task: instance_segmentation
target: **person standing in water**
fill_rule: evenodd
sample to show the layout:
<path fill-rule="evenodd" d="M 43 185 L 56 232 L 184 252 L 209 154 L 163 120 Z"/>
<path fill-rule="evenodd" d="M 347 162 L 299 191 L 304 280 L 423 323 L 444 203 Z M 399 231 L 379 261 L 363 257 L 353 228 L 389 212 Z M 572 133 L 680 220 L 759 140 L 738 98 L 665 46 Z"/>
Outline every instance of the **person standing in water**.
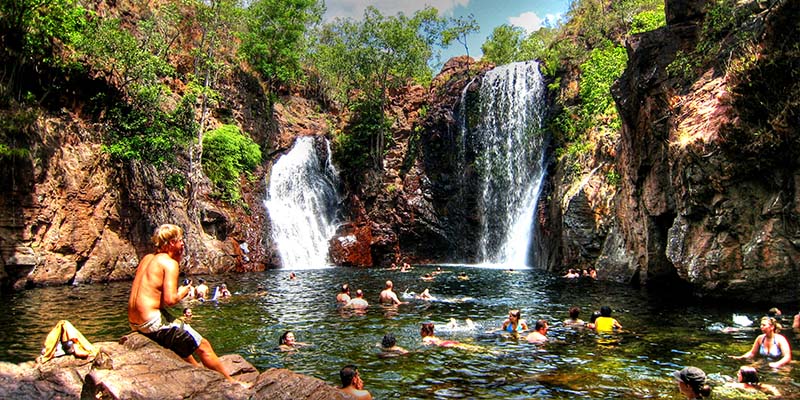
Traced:
<path fill-rule="evenodd" d="M 357 367 L 353 365 L 347 365 L 340 370 L 340 377 L 342 386 L 340 390 L 348 394 L 357 400 L 372 400 L 372 395 L 366 390 L 364 390 L 364 383 L 361 379 Z"/>
<path fill-rule="evenodd" d="M 520 310 L 516 309 L 509 310 L 508 318 L 502 323 L 501 330 L 511 333 L 518 333 L 523 331 L 528 330 L 528 326 L 526 322 L 521 319 L 521 314 Z"/>
<path fill-rule="evenodd" d="M 735 359 L 753 358 L 758 354 L 772 361 L 768 365 L 773 368 L 778 368 L 788 364 L 791 360 L 791 348 L 786 338 L 782 335 L 778 333 L 781 327 L 774 318 L 764 316 L 761 320 L 760 326 L 762 333 L 755 340 L 751 349 L 747 352 L 740 356 L 734 356 Z"/>
<path fill-rule="evenodd" d="M 190 290 L 189 286 L 178 286 L 179 266 L 184 250 L 183 232 L 180 227 L 170 224 L 165 224 L 158 227 L 152 237 L 152 241 L 156 248 L 155 253 L 147 254 L 139 263 L 132 286 L 128 307 L 128 319 L 132 330 L 139 332 L 163 346 L 173 351 L 186 361 L 198 367 L 199 365 L 192 355 L 196 351 L 204 366 L 220 373 L 230 382 L 238 382 L 229 375 L 215 353 L 209 341 L 203 337 L 188 325 L 170 317 L 165 307 L 174 306 L 187 296 Z"/>
<path fill-rule="evenodd" d="M 399 300 L 397 295 L 393 290 L 393 283 L 390 279 L 385 282 L 385 289 L 381 292 L 379 297 L 380 303 L 385 304 L 405 304 Z"/>

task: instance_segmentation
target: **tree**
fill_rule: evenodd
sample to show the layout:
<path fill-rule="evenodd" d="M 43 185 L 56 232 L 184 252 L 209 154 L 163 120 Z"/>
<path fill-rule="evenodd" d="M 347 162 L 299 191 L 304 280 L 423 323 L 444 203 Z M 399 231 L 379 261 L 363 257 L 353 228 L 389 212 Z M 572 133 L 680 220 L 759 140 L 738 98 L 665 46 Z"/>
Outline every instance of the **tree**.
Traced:
<path fill-rule="evenodd" d="M 451 26 L 443 30 L 442 35 L 442 45 L 446 47 L 450 45 L 453 40 L 455 40 L 463 45 L 465 49 L 465 55 L 469 57 L 469 50 L 467 40 L 468 35 L 479 31 L 481 28 L 471 13 L 468 17 L 459 17 L 450 21 Z"/>
<path fill-rule="evenodd" d="M 380 168 L 382 159 L 387 125 L 384 113 L 387 103 L 388 90 L 415 81 L 419 83 L 429 83 L 433 74 L 427 63 L 433 53 L 432 46 L 441 39 L 442 20 L 438 18 L 436 9 L 430 7 L 416 12 L 410 18 L 401 13 L 395 16 L 384 17 L 375 7 L 368 7 L 365 11 L 363 21 L 339 20 L 322 28 L 317 45 L 313 50 L 313 57 L 320 74 L 331 92 L 333 98 L 349 103 L 352 96 L 358 106 L 354 109 L 361 113 L 373 113 L 379 117 L 376 121 L 363 115 L 360 121 L 374 121 L 369 125 L 376 128 L 350 134 L 365 134 L 369 136 L 369 150 L 374 168 Z M 364 140 L 349 140 L 348 143 L 364 143 Z"/>
<path fill-rule="evenodd" d="M 268 83 L 271 89 L 276 89 L 278 85 L 296 81 L 302 77 L 301 59 L 307 48 L 304 38 L 308 26 L 320 21 L 323 9 L 315 0 L 255 0 L 246 10 L 247 31 L 243 35 L 239 52 Z"/>
<path fill-rule="evenodd" d="M 485 59 L 498 65 L 510 63 L 518 60 L 520 44 L 524 29 L 506 24 L 503 24 L 495 28 L 492 33 L 487 39 L 482 46 L 483 53 Z"/>

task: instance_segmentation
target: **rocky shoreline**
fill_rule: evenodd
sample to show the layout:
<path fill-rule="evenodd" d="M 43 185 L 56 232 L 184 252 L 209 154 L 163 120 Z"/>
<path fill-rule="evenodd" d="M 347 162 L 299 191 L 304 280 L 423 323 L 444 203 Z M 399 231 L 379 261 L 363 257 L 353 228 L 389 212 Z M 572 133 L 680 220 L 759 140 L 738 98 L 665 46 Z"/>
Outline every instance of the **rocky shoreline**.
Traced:
<path fill-rule="evenodd" d="M 70 356 L 59 357 L 41 364 L 32 361 L 19 364 L 0 362 L 0 398 L 29 399 L 65 399 L 69 398 L 116 399 L 187 399 L 347 399 L 347 396 L 328 383 L 316 378 L 295 373 L 286 369 L 270 369 L 261 373 L 239 355 L 224 355 L 219 358 L 227 370 L 235 379 L 253 386 L 249 388 L 226 381 L 222 375 L 209 369 L 192 366 L 181 359 L 175 354 L 138 333 L 132 333 L 115 342 L 94 343 L 100 353 L 92 359 L 81 359 Z"/>

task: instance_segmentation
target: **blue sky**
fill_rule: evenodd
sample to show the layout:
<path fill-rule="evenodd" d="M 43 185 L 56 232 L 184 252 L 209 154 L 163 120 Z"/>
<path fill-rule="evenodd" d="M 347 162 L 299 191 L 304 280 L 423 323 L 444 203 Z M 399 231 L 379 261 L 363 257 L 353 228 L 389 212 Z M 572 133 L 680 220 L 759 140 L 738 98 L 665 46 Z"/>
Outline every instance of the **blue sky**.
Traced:
<path fill-rule="evenodd" d="M 495 27 L 504 24 L 519 26 L 531 33 L 550 21 L 555 22 L 567 12 L 571 0 L 406 0 L 325 0 L 327 10 L 324 20 L 329 21 L 337 17 L 360 19 L 366 7 L 371 5 L 377 8 L 384 15 L 395 15 L 399 12 L 410 15 L 428 5 L 437 8 L 442 16 L 455 17 L 473 15 L 480 26 L 481 31 L 468 37 L 469 54 L 477 59 L 481 54 L 480 47 Z M 455 41 L 450 48 L 442 50 L 442 63 L 453 56 L 464 54 L 464 47 Z"/>

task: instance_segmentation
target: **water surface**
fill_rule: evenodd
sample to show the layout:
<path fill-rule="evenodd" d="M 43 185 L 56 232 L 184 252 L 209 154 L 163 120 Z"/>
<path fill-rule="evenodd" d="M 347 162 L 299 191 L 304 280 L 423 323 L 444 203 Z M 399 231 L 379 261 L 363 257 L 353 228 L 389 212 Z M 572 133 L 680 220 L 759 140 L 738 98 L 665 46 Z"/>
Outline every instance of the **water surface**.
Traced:
<path fill-rule="evenodd" d="M 235 296 L 218 303 L 185 302 L 194 312 L 193 326 L 212 342 L 218 354 L 239 353 L 261 371 L 274 367 L 291 369 L 336 384 L 340 366 L 352 363 L 359 367 L 367 388 L 376 398 L 431 399 L 504 399 L 637 398 L 680 399 L 670 372 L 688 365 L 700 366 L 717 382 L 734 375 L 743 362 L 726 357 L 746 352 L 759 332 L 754 330 L 723 334 L 718 328 L 732 325 L 732 313 L 742 313 L 755 320 L 763 313 L 762 309 L 731 304 L 699 304 L 670 295 L 658 296 L 624 285 L 586 280 L 567 280 L 536 270 L 508 271 L 504 269 L 446 265 L 433 282 L 420 281 L 420 276 L 436 267 L 417 267 L 409 273 L 374 269 L 335 268 L 297 271 L 298 279 L 289 281 L 289 269 L 230 276 L 205 276 L 211 287 L 224 281 Z M 113 341 L 128 333 L 126 310 L 130 281 L 103 285 L 43 288 L 3 296 L 0 312 L 0 360 L 17 363 L 34 359 L 48 331 L 60 319 L 70 320 L 91 342 Z M 564 327 L 561 323 L 571 305 L 581 306 L 583 319 L 602 305 L 610 305 L 626 332 L 610 336 Z M 551 343 L 537 347 L 521 339 L 490 331 L 500 326 L 510 308 L 519 308 L 530 325 L 538 318 L 549 320 Z M 776 372 L 756 361 L 763 380 L 777 386 L 790 398 L 800 396 L 798 367 L 794 366 Z M 410 299 L 408 304 L 392 307 L 376 304 L 385 279 L 393 279 L 397 293 L 429 291 L 440 300 L 428 302 Z M 340 309 L 333 300 L 343 282 L 364 290 L 371 305 L 363 315 Z M 479 346 L 476 351 L 420 346 L 419 327 L 423 321 L 435 322 L 437 336 Z M 404 357 L 378 358 L 378 343 L 386 332 L 394 332 L 399 345 L 413 351 Z M 289 354 L 275 350 L 281 332 L 293 329 L 298 340 L 314 345 Z M 790 329 L 784 332 L 794 349 L 799 340 Z M 478 326 L 473 330 L 466 329 L 465 318 L 470 318 Z M 458 323 L 456 330 L 444 328 L 452 318 Z M 470 280 L 458 280 L 456 274 L 466 271 Z"/>

